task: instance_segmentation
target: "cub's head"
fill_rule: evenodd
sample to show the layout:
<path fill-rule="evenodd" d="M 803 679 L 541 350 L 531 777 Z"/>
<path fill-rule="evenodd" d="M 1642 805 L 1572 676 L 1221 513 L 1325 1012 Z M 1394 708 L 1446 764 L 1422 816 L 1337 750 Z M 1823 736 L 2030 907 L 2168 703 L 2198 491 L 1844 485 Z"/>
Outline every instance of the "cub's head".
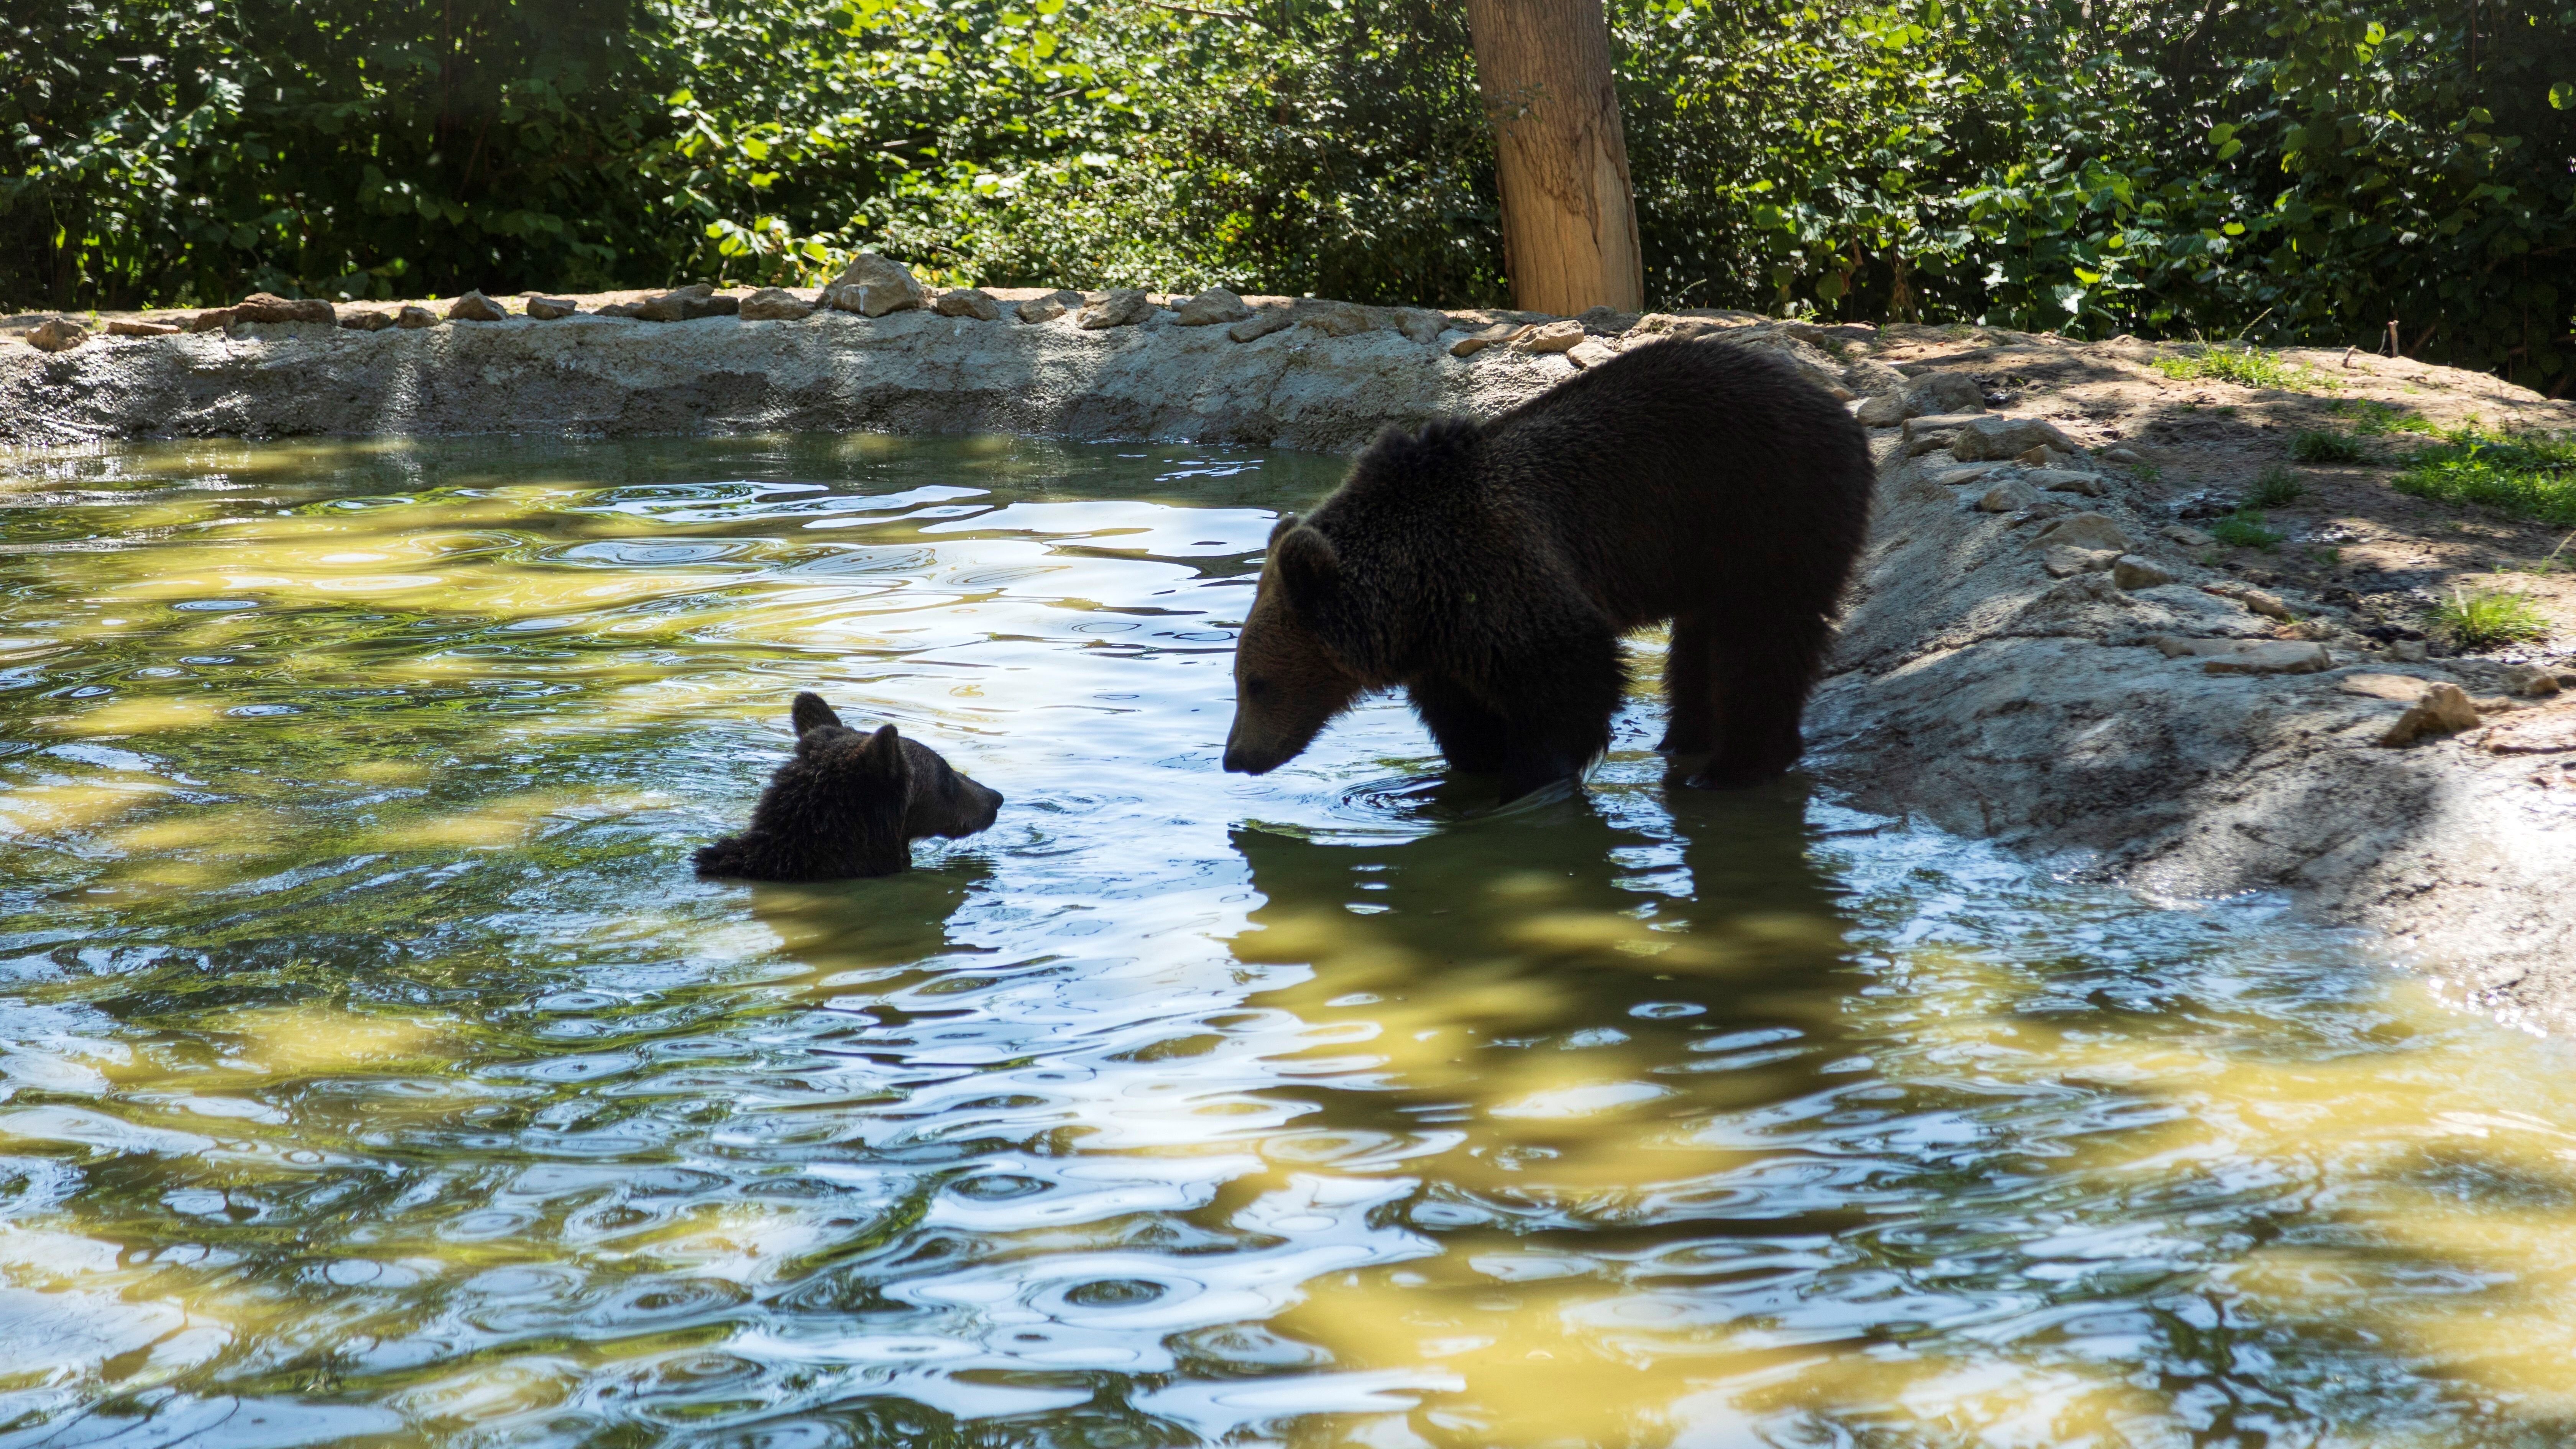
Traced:
<path fill-rule="evenodd" d="M 1275 526 L 1253 605 L 1239 636 L 1234 669 L 1238 699 L 1222 762 L 1228 772 L 1264 774 L 1300 754 L 1331 719 L 1348 708 L 1366 688 L 1363 679 L 1342 662 L 1324 640 L 1341 593 L 1340 564 L 1330 540 L 1288 514 Z"/>
<path fill-rule="evenodd" d="M 955 770 L 933 749 L 900 735 L 893 724 L 883 725 L 870 735 L 848 729 L 821 697 L 807 691 L 795 696 L 790 720 L 798 735 L 798 758 L 824 764 L 832 781 L 850 795 L 863 814 L 878 815 L 902 841 L 929 836 L 956 838 L 980 832 L 993 824 L 1003 800 L 998 793 Z"/>
<path fill-rule="evenodd" d="M 950 767 L 938 753 L 901 735 L 891 723 L 867 734 L 847 728 L 821 697 L 801 692 L 794 700 L 790 717 L 798 737 L 795 757 L 779 768 L 753 811 L 749 829 L 700 849 L 695 860 L 700 875 L 780 880 L 813 880 L 889 874 L 909 868 L 909 841 L 925 836 L 958 837 L 980 832 L 995 822 L 1002 796 Z"/>

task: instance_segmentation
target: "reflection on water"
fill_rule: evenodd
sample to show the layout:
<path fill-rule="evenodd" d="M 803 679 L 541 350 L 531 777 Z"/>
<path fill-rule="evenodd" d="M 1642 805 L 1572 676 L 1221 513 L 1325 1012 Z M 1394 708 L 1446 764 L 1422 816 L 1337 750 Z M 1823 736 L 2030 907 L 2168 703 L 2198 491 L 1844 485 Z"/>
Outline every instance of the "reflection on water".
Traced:
<path fill-rule="evenodd" d="M 803 438 L 627 444 L 208 446 L 14 458 L 0 475 L 0 1444 L 1197 1444 L 1421 1445 L 2540 1444 L 2576 1433 L 2576 1099 L 2559 1050 L 2456 1013 L 2255 905 L 2157 910 L 1802 797 L 1666 795 L 1642 692 L 1592 790 L 1490 809 L 1394 704 L 1374 703 L 1272 777 L 1221 775 L 1230 641 L 1271 516 L 1330 487 L 1333 460 L 1184 449 Z M 921 736 L 1013 802 L 988 835 L 924 849 L 912 875 L 821 887 L 696 882 L 687 851 L 738 820 L 784 748 L 784 702 L 800 687 Z"/>

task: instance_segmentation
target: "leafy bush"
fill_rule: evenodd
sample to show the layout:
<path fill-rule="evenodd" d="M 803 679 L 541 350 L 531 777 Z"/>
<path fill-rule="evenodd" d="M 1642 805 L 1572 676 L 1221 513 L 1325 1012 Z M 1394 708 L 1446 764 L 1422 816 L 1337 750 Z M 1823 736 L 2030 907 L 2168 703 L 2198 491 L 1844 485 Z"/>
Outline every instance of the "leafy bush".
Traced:
<path fill-rule="evenodd" d="M 2336 432 L 2320 430 L 2301 430 L 2293 435 L 2289 447 L 2290 456 L 2297 461 L 2312 463 L 2359 463 L 2367 456 L 2364 446 L 2352 437 Z"/>
<path fill-rule="evenodd" d="M 2401 492 L 2443 502 L 2478 505 L 2513 516 L 2554 524 L 2576 525 L 2576 440 L 2527 434 L 2501 438 L 2466 429 L 2410 456 L 2393 485 Z"/>
<path fill-rule="evenodd" d="M 1431 0 L 1259 0 L 1245 6 L 977 0 L 445 0 L 436 8 L 314 0 L 28 0 L 0 18 L 0 298 L 62 306 L 210 300 L 258 287 L 320 295 L 806 278 L 873 244 L 953 281 L 1198 284 L 1459 305 L 1505 299 L 1491 144 L 1460 7 Z M 1823 0 L 1796 10 L 1722 0 L 1608 0 L 1651 301 L 1868 319 L 1979 323 L 2067 333 L 2375 344 L 2392 316 L 2410 353 L 2549 385 L 2576 375 L 2576 173 L 2576 0 L 2465 5 L 2406 0 L 2215 8 L 2172 0 Z M 2190 365 L 2271 387 L 2258 353 L 2214 347 Z"/>
<path fill-rule="evenodd" d="M 2455 589 L 2452 598 L 2435 606 L 2433 620 L 2461 649 L 2483 650 L 2547 637 L 2550 626 L 2525 593 L 2494 590 L 2466 592 Z"/>
<path fill-rule="evenodd" d="M 2275 552 L 2286 536 L 2264 525 L 2264 513 L 2252 507 L 2242 507 L 2230 516 L 2213 521 L 2210 534 L 2221 543 L 2231 547 L 2250 548 L 2266 553 Z"/>

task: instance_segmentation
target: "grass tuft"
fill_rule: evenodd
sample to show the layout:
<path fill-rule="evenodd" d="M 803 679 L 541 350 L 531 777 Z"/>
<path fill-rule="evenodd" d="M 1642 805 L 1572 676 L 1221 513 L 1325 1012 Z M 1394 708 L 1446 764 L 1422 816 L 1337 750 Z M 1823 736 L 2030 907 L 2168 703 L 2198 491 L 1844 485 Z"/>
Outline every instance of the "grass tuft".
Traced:
<path fill-rule="evenodd" d="M 2246 494 L 2246 503 L 2253 508 L 2273 508 L 2287 505 L 2307 491 L 2301 481 L 2284 466 L 2272 463 L 2262 470 Z"/>
<path fill-rule="evenodd" d="M 2396 406 L 2369 400 L 2338 400 L 2329 404 L 2328 410 L 2333 413 L 2353 417 L 2354 431 L 2363 436 L 2378 436 L 2396 433 L 2409 433 L 2439 436 L 2443 429 L 2427 419 Z"/>
<path fill-rule="evenodd" d="M 2451 600 L 2436 606 L 2433 619 L 2462 649 L 2481 650 L 2544 638 L 2551 630 L 2526 593 L 2488 589 L 2464 593 L 2455 589 Z"/>
<path fill-rule="evenodd" d="M 2286 363 L 2273 354 L 2239 346 L 2208 346 L 2197 352 L 2155 359 L 2154 368 L 2167 378 L 2179 381 L 2212 378 L 2252 388 L 2298 391 L 2329 389 L 2338 385 L 2335 380 L 2304 365 Z"/>
<path fill-rule="evenodd" d="M 2232 547 L 2251 548 L 2267 553 L 2275 552 L 2286 536 L 2264 525 L 2264 514 L 2255 508 L 2244 507 L 2228 517 L 2216 520 L 2209 529 L 2210 534 L 2221 543 Z"/>
<path fill-rule="evenodd" d="M 2560 525 L 2576 525 L 2576 440 L 2531 434 L 2499 437 L 2465 429 L 2444 436 L 2444 441 L 2411 454 L 2393 486 L 2402 493 L 2449 503 L 2478 505 L 2507 515 Z"/>
<path fill-rule="evenodd" d="M 2294 435 L 2289 446 L 2290 456 L 2295 460 L 2308 463 L 2359 463 L 2366 457 L 2364 446 L 2356 439 L 2340 433 L 2320 430 L 2302 430 Z"/>

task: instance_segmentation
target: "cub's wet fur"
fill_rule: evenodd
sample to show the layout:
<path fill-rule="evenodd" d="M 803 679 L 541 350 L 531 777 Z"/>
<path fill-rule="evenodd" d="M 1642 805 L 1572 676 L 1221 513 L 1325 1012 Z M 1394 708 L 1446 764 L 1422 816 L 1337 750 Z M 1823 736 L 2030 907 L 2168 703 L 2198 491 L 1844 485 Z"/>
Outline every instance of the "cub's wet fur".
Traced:
<path fill-rule="evenodd" d="M 798 736 L 795 757 L 778 769 L 755 807 L 747 830 L 703 846 L 694 857 L 698 875 L 784 881 L 817 880 L 888 875 L 909 869 L 911 840 L 925 836 L 960 837 L 980 832 L 993 824 L 1004 797 L 950 767 L 939 754 L 884 725 L 871 734 L 849 729 L 818 695 L 803 691 L 794 698 L 790 720 Z"/>

